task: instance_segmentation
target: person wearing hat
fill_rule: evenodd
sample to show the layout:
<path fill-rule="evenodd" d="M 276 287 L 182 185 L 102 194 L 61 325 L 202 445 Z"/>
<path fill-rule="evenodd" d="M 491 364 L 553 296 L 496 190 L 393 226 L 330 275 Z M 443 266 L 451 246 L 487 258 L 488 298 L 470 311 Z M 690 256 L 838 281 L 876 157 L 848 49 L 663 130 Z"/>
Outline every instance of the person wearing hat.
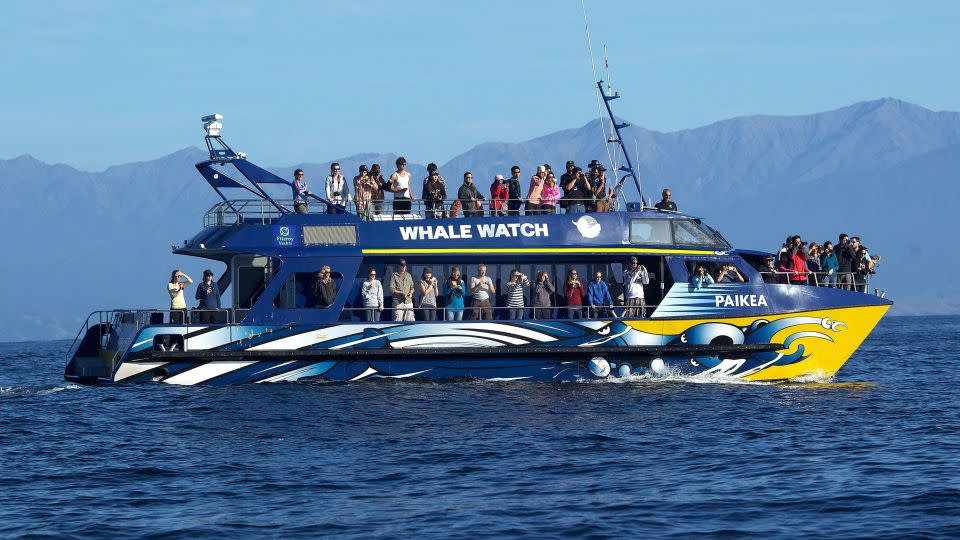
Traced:
<path fill-rule="evenodd" d="M 203 278 L 202 282 L 197 288 L 195 295 L 195 299 L 199 301 L 197 309 L 200 310 L 200 324 L 213 324 L 218 322 L 218 311 L 221 307 L 220 300 L 220 291 L 218 285 L 213 279 L 214 275 L 212 271 L 208 269 L 203 272 Z"/>
<path fill-rule="evenodd" d="M 359 174 L 353 178 L 354 188 L 356 195 L 356 205 L 357 211 L 362 219 L 369 219 L 372 212 L 372 201 L 377 189 L 376 181 L 369 173 L 366 165 L 360 165 L 359 170 Z"/>
<path fill-rule="evenodd" d="M 597 201 L 602 200 L 606 194 L 606 174 L 605 176 L 606 168 L 601 164 L 597 163 L 597 168 L 593 171 L 591 181 L 591 187 L 593 195 L 593 201 L 587 201 L 587 211 L 594 212 L 597 210 Z"/>
<path fill-rule="evenodd" d="M 504 177 L 500 174 L 496 174 L 493 182 L 491 185 L 490 216 L 503 216 L 507 215 L 507 203 L 509 196 L 509 189 L 504 181 Z"/>
<path fill-rule="evenodd" d="M 526 196 L 526 206 L 525 215 L 538 215 L 542 213 L 542 193 L 547 172 L 546 167 L 542 165 L 537 168 L 537 173 L 531 177 L 530 187 Z"/>
<path fill-rule="evenodd" d="M 637 257 L 633 256 L 629 260 L 628 266 L 624 271 L 624 295 L 626 308 L 623 314 L 624 317 L 646 317 L 646 312 L 644 290 L 644 286 L 650 283 L 649 273 L 643 265 L 639 265 Z"/>

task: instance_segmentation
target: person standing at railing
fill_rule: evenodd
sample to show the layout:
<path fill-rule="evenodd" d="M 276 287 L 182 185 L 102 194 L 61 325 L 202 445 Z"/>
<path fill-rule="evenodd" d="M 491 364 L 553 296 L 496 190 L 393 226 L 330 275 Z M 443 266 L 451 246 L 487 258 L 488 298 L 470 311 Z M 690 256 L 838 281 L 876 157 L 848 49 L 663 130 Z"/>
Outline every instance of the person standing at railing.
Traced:
<path fill-rule="evenodd" d="M 326 196 L 328 200 L 332 202 L 341 209 L 345 208 L 350 199 L 348 185 L 344 176 L 340 173 L 341 167 L 339 163 L 335 162 L 331 164 L 331 173 L 326 179 Z M 337 209 L 333 207 L 328 206 L 327 213 L 332 214 L 337 213 Z"/>
<path fill-rule="evenodd" d="M 435 321 L 437 318 L 437 299 L 439 295 L 439 290 L 437 280 L 435 276 L 433 276 L 432 269 L 428 267 L 423 270 L 418 286 L 421 298 L 419 308 L 421 316 L 421 320 L 428 321 Z"/>
<path fill-rule="evenodd" d="M 773 255 L 765 257 L 764 264 L 761 268 L 761 271 L 764 283 L 774 284 L 779 283 L 778 272 L 774 260 Z"/>
<path fill-rule="evenodd" d="M 519 166 L 515 165 L 511 168 L 511 177 L 505 182 L 508 189 L 507 214 L 513 216 L 518 216 L 520 213 L 520 208 L 522 204 L 522 194 L 519 176 L 521 171 Z"/>
<path fill-rule="evenodd" d="M 624 296 L 626 308 L 624 311 L 624 317 L 646 317 L 645 296 L 644 286 L 650 284 L 650 278 L 648 272 L 644 265 L 639 265 L 637 257 L 632 256 L 629 260 L 627 267 L 624 271 L 623 279 L 624 287 Z"/>
<path fill-rule="evenodd" d="M 507 203 L 509 195 L 509 190 L 505 183 L 502 175 L 496 174 L 490 189 L 491 193 L 490 208 L 490 216 L 503 216 L 507 215 Z"/>
<path fill-rule="evenodd" d="M 393 194 L 393 214 L 410 214 L 412 205 L 413 196 L 410 188 L 411 184 L 410 182 L 411 178 L 410 172 L 405 169 L 407 162 L 403 156 L 399 156 L 396 161 L 396 171 L 390 175 L 391 186 L 390 190 Z"/>
<path fill-rule="evenodd" d="M 817 242 L 812 242 L 807 253 L 806 264 L 807 268 L 810 273 L 809 277 L 808 284 L 814 286 L 819 286 L 822 275 L 822 267 L 820 261 L 820 246 Z"/>
<path fill-rule="evenodd" d="M 702 265 L 698 265 L 695 270 L 690 282 L 694 290 L 699 290 L 714 284 L 714 281 L 712 277 Z"/>
<path fill-rule="evenodd" d="M 362 283 L 361 288 L 361 297 L 364 308 L 365 318 L 366 322 L 379 322 L 381 314 L 384 308 L 384 298 L 382 285 L 377 278 L 377 274 L 375 269 L 371 267 L 368 271 L 367 280 Z"/>
<path fill-rule="evenodd" d="M 537 274 L 537 279 L 533 285 L 531 293 L 534 319 L 552 319 L 552 314 L 553 299 L 555 292 L 555 288 L 548 276 L 547 272 L 543 270 L 539 270 Z"/>
<path fill-rule="evenodd" d="M 823 246 L 823 250 L 820 256 L 820 266 L 824 276 L 820 282 L 822 286 L 833 287 L 837 287 L 837 274 L 839 267 L 837 256 L 834 252 L 832 241 L 826 241 Z"/>
<path fill-rule="evenodd" d="M 191 278 L 176 268 L 172 273 L 170 281 L 168 284 L 168 292 L 171 298 L 170 315 L 170 324 L 185 324 L 187 312 L 185 300 L 183 294 L 184 288 L 193 282 Z"/>
<path fill-rule="evenodd" d="M 803 285 L 807 284 L 809 271 L 806 265 L 807 256 L 805 248 L 806 243 L 804 243 L 799 235 L 795 235 L 792 240 L 792 244 L 788 251 L 791 261 L 791 266 L 790 283 L 796 285 Z"/>
<path fill-rule="evenodd" d="M 603 279 L 603 272 L 597 271 L 588 286 L 587 296 L 590 307 L 590 318 L 599 318 L 605 316 L 610 317 L 614 316 L 613 311 L 613 300 L 607 284 Z"/>
<path fill-rule="evenodd" d="M 571 269 L 565 282 L 563 292 L 566 305 L 568 319 L 578 319 L 583 317 L 583 305 L 586 298 L 586 292 L 585 288 L 578 278 L 578 274 L 577 270 Z"/>
<path fill-rule="evenodd" d="M 377 190 L 376 182 L 369 173 L 366 165 L 360 165 L 359 169 L 359 173 L 354 179 L 354 188 L 356 196 L 356 203 L 357 211 L 362 219 L 369 219 L 372 212 L 372 202 L 374 195 Z"/>
<path fill-rule="evenodd" d="M 212 271 L 208 269 L 204 271 L 202 282 L 197 288 L 195 295 L 195 299 L 199 301 L 198 308 L 200 310 L 200 322 L 203 324 L 213 324 L 218 322 L 218 311 L 221 307 L 220 292 L 218 285 L 213 279 L 214 275 Z"/>
<path fill-rule="evenodd" d="M 473 182 L 473 174 L 469 171 L 464 174 L 464 179 L 463 183 L 458 190 L 458 199 L 461 203 L 464 215 L 464 217 L 482 217 L 484 214 L 482 205 L 479 201 L 486 200 L 484 196 L 480 194 Z"/>
<path fill-rule="evenodd" d="M 370 172 L 370 177 L 372 178 L 375 188 L 372 197 L 373 213 L 379 215 L 383 213 L 384 209 L 385 190 L 388 190 L 389 186 L 389 182 L 382 177 L 380 164 L 375 163 L 371 165 Z"/>
<path fill-rule="evenodd" d="M 856 258 L 856 253 L 849 240 L 848 234 L 839 234 L 838 243 L 836 247 L 836 251 L 838 262 L 838 287 L 847 290 L 852 290 L 853 286 L 853 265 Z"/>
<path fill-rule="evenodd" d="M 422 199 L 424 202 L 426 217 L 427 219 L 442 218 L 444 211 L 444 199 L 446 199 L 446 192 L 444 184 L 440 182 L 440 175 L 438 171 L 434 169 L 427 178 L 423 186 Z"/>
<path fill-rule="evenodd" d="M 555 214 L 557 205 L 560 195 L 560 189 L 556 182 L 554 173 L 550 172 L 546 174 L 541 193 L 540 202 L 540 214 Z"/>
<path fill-rule="evenodd" d="M 564 194 L 560 204 L 565 209 L 567 214 L 585 213 L 586 209 L 586 203 L 592 199 L 592 190 L 590 185 L 583 172 L 578 166 L 573 169 L 573 179 L 566 183 L 562 183 Z"/>
<path fill-rule="evenodd" d="M 398 265 L 398 270 L 393 273 L 391 277 L 390 284 L 392 295 L 393 321 L 414 321 L 413 300 L 414 288 L 412 276 L 407 270 L 407 264 L 405 260 L 401 259 Z"/>
<path fill-rule="evenodd" d="M 294 173 L 294 181 L 292 185 L 294 206 L 297 214 L 304 214 L 308 213 L 307 196 L 312 195 L 307 189 L 308 185 L 304 177 L 304 171 L 298 167 Z"/>
<path fill-rule="evenodd" d="M 541 214 L 542 195 L 542 191 L 547 172 L 545 167 L 542 165 L 538 167 L 537 174 L 531 177 L 530 187 L 526 197 L 526 204 L 525 215 L 536 215 Z"/>
<path fill-rule="evenodd" d="M 524 289 L 530 285 L 528 278 L 517 269 L 512 269 L 509 280 L 505 287 L 508 312 L 510 320 L 520 320 L 524 319 L 525 306 L 524 301 Z"/>
<path fill-rule="evenodd" d="M 864 246 L 859 246 L 857 250 L 857 256 L 853 264 L 854 276 L 855 290 L 859 292 L 865 293 L 867 289 L 867 281 L 869 274 L 873 273 L 874 264 L 867 251 Z"/>
<path fill-rule="evenodd" d="M 715 281 L 718 283 L 744 283 L 745 279 L 736 266 L 725 263 L 721 265 L 721 269 Z"/>
<path fill-rule="evenodd" d="M 470 279 L 469 291 L 472 298 L 472 320 L 493 320 L 493 311 L 491 305 L 491 298 L 496 292 L 494 285 L 490 277 L 486 275 L 487 265 L 480 263 L 477 269 L 478 275 Z"/>
<path fill-rule="evenodd" d="M 444 290 L 445 306 L 445 317 L 447 321 L 459 321 L 463 319 L 464 309 L 464 282 L 461 275 L 459 267 L 454 266 L 452 268 Z"/>
<path fill-rule="evenodd" d="M 315 307 L 320 308 L 325 308 L 329 307 L 335 302 L 337 294 L 337 289 L 336 284 L 331 275 L 331 268 L 325 264 L 321 269 L 314 284 L 314 289 Z"/>

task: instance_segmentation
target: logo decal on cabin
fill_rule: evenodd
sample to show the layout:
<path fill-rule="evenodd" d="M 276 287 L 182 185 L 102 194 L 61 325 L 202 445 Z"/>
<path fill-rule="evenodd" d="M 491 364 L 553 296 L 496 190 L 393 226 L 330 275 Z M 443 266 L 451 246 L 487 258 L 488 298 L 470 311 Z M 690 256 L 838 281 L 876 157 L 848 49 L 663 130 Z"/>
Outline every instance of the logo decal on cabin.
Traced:
<path fill-rule="evenodd" d="M 273 237 L 274 245 L 278 247 L 292 247 L 298 244 L 295 232 L 295 227 L 287 226 L 273 226 Z"/>
<path fill-rule="evenodd" d="M 577 228 L 581 235 L 585 238 L 590 239 L 598 237 L 601 232 L 601 226 L 594 217 L 583 215 L 577 221 L 572 222 Z"/>

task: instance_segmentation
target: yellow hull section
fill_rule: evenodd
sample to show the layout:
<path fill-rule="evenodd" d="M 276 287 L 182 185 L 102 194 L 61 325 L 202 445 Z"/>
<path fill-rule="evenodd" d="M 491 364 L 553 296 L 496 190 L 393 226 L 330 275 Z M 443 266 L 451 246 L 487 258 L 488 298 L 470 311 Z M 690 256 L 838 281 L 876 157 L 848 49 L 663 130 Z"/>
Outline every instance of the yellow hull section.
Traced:
<path fill-rule="evenodd" d="M 628 321 L 628 325 L 640 331 L 664 335 L 671 334 L 680 334 L 696 324 L 712 322 L 721 322 L 743 327 L 751 325 L 754 321 L 762 319 L 772 322 L 781 319 L 801 316 L 817 318 L 826 321 L 837 322 L 838 331 L 829 333 L 831 340 L 817 339 L 798 339 L 787 349 L 777 351 L 786 355 L 797 351 L 797 347 L 802 344 L 808 357 L 801 361 L 786 365 L 772 365 L 741 378 L 754 381 L 787 380 L 807 376 L 829 377 L 834 375 L 861 344 L 888 310 L 890 305 L 869 306 L 826 309 L 759 316 L 728 318 L 655 320 Z M 808 325 L 810 330 L 815 330 L 821 325 L 811 324 L 791 327 L 780 331 L 771 338 L 772 343 L 783 342 L 787 335 L 804 329 Z"/>

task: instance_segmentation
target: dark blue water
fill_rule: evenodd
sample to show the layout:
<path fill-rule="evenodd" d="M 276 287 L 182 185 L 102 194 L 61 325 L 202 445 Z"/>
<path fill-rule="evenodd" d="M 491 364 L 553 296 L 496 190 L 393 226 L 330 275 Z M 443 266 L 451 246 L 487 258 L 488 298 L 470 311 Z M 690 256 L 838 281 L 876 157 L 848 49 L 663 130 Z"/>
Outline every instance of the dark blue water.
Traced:
<path fill-rule="evenodd" d="M 478 383 L 367 382 L 347 385 L 266 385 L 213 388 L 154 385 L 89 388 L 61 382 L 65 342 L 0 344 L 0 538 L 30 535 L 90 537 L 412 537 L 416 538 L 537 537 L 847 537 L 884 538 L 960 536 L 960 400 L 957 371 L 960 318 L 887 318 L 831 384 L 726 384 L 673 380 L 640 380 L 624 383 Z"/>

